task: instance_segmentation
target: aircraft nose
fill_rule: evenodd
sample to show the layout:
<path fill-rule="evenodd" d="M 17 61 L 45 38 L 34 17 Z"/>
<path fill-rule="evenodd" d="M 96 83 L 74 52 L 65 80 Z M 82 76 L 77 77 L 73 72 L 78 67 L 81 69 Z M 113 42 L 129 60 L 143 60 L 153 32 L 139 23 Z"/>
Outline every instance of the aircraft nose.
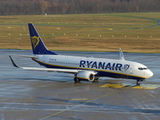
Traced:
<path fill-rule="evenodd" d="M 153 72 L 151 70 L 147 70 L 146 73 L 147 77 L 149 78 L 153 76 Z"/>

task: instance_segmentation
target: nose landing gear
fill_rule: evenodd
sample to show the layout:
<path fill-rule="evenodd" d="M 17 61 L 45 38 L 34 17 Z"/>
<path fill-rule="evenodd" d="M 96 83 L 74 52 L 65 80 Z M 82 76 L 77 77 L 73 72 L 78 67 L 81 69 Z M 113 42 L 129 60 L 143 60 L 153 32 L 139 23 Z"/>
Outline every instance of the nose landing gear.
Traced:
<path fill-rule="evenodd" d="M 143 81 L 145 81 L 145 79 L 137 79 L 136 85 L 139 86 L 141 85 L 139 84 Z"/>

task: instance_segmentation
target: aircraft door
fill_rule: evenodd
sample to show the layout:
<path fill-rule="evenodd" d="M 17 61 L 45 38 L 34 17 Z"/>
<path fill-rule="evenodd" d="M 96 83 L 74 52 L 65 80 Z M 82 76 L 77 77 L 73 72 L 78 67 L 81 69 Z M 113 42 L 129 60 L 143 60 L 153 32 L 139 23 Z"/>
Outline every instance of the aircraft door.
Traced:
<path fill-rule="evenodd" d="M 133 74 L 133 68 L 135 67 L 131 66 L 130 67 L 130 74 Z"/>

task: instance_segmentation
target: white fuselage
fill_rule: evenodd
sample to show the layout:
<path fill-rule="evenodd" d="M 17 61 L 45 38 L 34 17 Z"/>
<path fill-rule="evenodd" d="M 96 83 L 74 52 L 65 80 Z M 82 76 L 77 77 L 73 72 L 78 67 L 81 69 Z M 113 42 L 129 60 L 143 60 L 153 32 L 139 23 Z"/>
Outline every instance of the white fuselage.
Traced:
<path fill-rule="evenodd" d="M 62 55 L 36 55 L 37 59 L 32 59 L 34 60 L 40 64 L 48 68 L 68 69 L 76 69 L 94 71 L 98 73 L 96 74 L 100 77 L 118 77 L 122 78 L 139 79 L 146 79 L 152 76 L 153 74 L 145 65 L 135 62 L 123 60 L 105 59 L 101 58 L 85 57 L 66 56 Z"/>

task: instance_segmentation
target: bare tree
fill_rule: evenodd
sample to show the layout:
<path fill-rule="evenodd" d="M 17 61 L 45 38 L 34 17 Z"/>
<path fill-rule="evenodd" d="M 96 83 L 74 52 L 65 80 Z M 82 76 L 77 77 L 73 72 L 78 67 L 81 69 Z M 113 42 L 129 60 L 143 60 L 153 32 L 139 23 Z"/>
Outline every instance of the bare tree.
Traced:
<path fill-rule="evenodd" d="M 96 13 L 115 12 L 139 12 L 152 11 L 159 12 L 160 10 L 160 0 L 0 0 L 0 15 L 22 14 L 43 14 L 46 12 L 52 14 L 57 14 L 76 13 Z"/>
<path fill-rule="evenodd" d="M 42 10 L 42 14 L 44 14 L 46 9 L 48 6 L 48 2 L 44 0 L 40 0 L 40 6 Z"/>

